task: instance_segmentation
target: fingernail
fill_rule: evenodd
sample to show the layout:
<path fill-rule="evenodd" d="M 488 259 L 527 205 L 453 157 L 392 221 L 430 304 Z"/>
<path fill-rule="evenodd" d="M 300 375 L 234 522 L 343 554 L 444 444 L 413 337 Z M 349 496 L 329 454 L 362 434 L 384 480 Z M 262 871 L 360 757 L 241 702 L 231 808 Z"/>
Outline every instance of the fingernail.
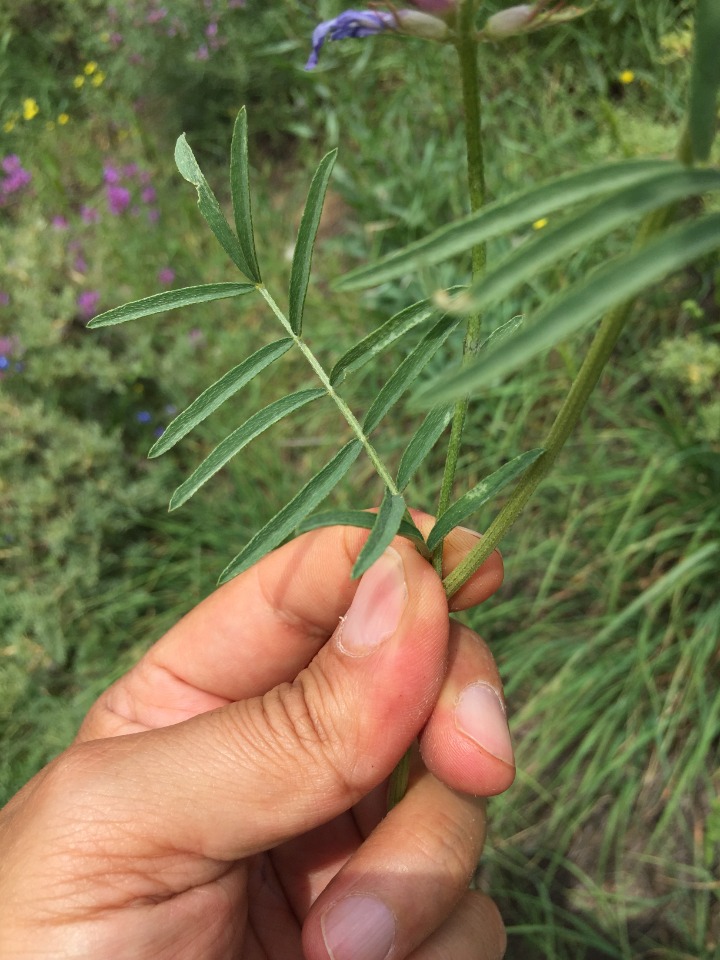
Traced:
<path fill-rule="evenodd" d="M 514 764 L 514 756 L 504 706 L 500 697 L 492 686 L 484 682 L 469 684 L 461 693 L 455 708 L 455 719 L 456 727 L 489 754 L 509 764 Z"/>
<path fill-rule="evenodd" d="M 391 950 L 395 936 L 395 918 L 387 906 L 380 900 L 373 896 L 351 895 L 337 902 L 326 911 L 321 921 L 321 927 L 325 944 L 332 960 L 385 960 Z"/>
<path fill-rule="evenodd" d="M 406 604 L 408 596 L 402 559 L 397 551 L 389 547 L 362 577 L 354 598 L 347 614 L 336 633 L 336 642 L 342 651 L 350 656 L 359 657 L 369 654 L 396 631 Z"/>

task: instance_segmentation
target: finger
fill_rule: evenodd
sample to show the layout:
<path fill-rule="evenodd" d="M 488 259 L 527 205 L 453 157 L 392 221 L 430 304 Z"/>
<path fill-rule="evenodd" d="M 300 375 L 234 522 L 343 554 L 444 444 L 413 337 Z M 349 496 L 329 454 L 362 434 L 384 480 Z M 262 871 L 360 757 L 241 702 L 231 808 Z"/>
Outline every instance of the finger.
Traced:
<path fill-rule="evenodd" d="M 93 706 L 77 735 L 79 741 L 137 732 L 176 723 L 230 702 L 256 696 L 283 682 L 292 682 L 330 636 L 350 604 L 358 585 L 349 575 L 369 532 L 351 527 L 334 527 L 311 532 L 272 552 L 252 568 L 214 592 L 158 641 L 132 670 L 110 687 Z M 496 552 L 453 599 L 454 605 L 480 603 L 498 587 L 502 579 L 502 561 Z M 474 534 L 458 529 L 446 540 L 445 553 L 448 565 L 454 565 L 478 540 Z M 414 521 L 425 531 L 431 529 L 435 519 L 413 510 Z M 395 544 L 408 542 L 396 537 Z"/>
<path fill-rule="evenodd" d="M 121 831 L 127 857 L 146 856 L 150 835 L 153 850 L 174 849 L 220 860 L 235 860 L 269 848 L 338 815 L 389 775 L 407 746 L 423 726 L 438 695 L 444 672 L 449 623 L 441 583 L 429 565 L 407 544 L 400 544 L 397 551 L 389 548 L 361 580 L 343 623 L 309 666 L 290 684 L 281 684 L 262 697 L 245 700 L 164 729 L 81 745 L 70 754 L 73 764 L 82 763 L 82 791 L 104 798 L 90 813 L 111 831 Z"/>
<path fill-rule="evenodd" d="M 507 940 L 503 922 L 495 903 L 483 893 L 468 890 L 451 916 L 407 960 L 486 960 L 503 960 Z M 340 956 L 332 960 L 345 960 Z"/>
<path fill-rule="evenodd" d="M 480 855 L 485 833 L 485 816 L 483 802 L 465 795 L 454 793 L 425 771 L 411 786 L 403 799 L 376 828 L 317 898 L 304 924 L 303 941 L 308 960 L 326 960 L 328 954 L 338 960 L 347 957 L 385 957 L 392 946 L 393 956 L 404 957 L 421 944 L 445 921 L 466 891 Z"/>
<path fill-rule="evenodd" d="M 474 631 L 455 621 L 451 621 L 447 673 L 437 702 L 420 738 L 421 752 L 428 769 L 454 789 L 487 797 L 501 792 L 509 787 L 515 776 L 513 750 L 506 716 L 501 682 L 496 664 L 488 647 Z"/>

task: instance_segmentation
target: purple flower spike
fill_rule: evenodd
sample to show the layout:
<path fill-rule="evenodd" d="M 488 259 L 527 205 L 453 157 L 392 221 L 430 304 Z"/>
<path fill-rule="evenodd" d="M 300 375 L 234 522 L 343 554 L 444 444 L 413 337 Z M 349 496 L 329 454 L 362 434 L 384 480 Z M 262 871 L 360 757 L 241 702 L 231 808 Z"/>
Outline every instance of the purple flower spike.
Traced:
<path fill-rule="evenodd" d="M 316 27 L 312 36 L 312 51 L 306 65 L 305 70 L 311 70 L 317 65 L 321 48 L 326 40 L 338 40 L 348 38 L 363 38 L 396 28 L 396 21 L 393 14 L 386 12 L 347 10 L 334 19 L 323 22 Z"/>
<path fill-rule="evenodd" d="M 122 186 L 110 185 L 106 189 L 106 196 L 109 210 L 112 215 L 119 215 L 129 206 L 131 199 L 130 191 Z"/>

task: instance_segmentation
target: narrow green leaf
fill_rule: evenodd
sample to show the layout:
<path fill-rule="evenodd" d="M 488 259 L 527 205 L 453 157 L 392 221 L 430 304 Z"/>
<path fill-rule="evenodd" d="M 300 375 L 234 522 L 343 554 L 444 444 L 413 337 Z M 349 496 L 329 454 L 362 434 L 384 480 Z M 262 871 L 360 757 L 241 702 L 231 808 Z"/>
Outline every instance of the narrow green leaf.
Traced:
<path fill-rule="evenodd" d="M 270 364 L 285 353 L 294 344 L 291 338 L 283 338 L 261 348 L 210 386 L 171 422 L 147 455 L 151 458 L 161 455 L 174 446 L 177 442 Z"/>
<path fill-rule="evenodd" d="M 292 265 L 289 293 L 289 305 L 288 318 L 291 328 L 297 335 L 301 335 L 305 299 L 309 280 L 314 246 L 328 183 L 337 154 L 337 150 L 333 150 L 321 160 L 310 187 L 298 234 Z"/>
<path fill-rule="evenodd" d="M 219 577 L 219 583 L 226 582 L 250 567 L 282 542 L 297 526 L 332 490 L 347 472 L 357 458 L 362 448 L 360 441 L 352 440 L 341 449 L 326 466 L 303 487 L 296 496 L 256 533 L 243 549 L 228 565 Z"/>
<path fill-rule="evenodd" d="M 198 195 L 198 205 L 201 213 L 219 242 L 241 272 L 248 277 L 252 277 L 253 272 L 246 261 L 238 239 L 229 226 L 217 199 L 208 184 L 183 133 L 177 140 L 175 150 L 175 161 L 178 169 L 182 176 L 196 187 Z"/>
<path fill-rule="evenodd" d="M 262 282 L 255 247 L 249 177 L 248 144 L 247 113 L 243 105 L 236 119 L 231 144 L 230 179 L 234 219 L 238 239 L 243 256 L 248 268 L 248 276 L 257 283 Z"/>
<path fill-rule="evenodd" d="M 459 318 L 442 317 L 431 329 L 420 342 L 400 364 L 381 389 L 363 421 L 363 427 L 366 433 L 372 432 L 388 411 L 414 382 L 419 374 L 459 324 Z"/>
<path fill-rule="evenodd" d="M 481 343 L 479 350 L 494 349 L 507 338 L 515 334 L 524 324 L 524 316 L 521 314 L 513 317 L 503 323 L 489 334 Z"/>
<path fill-rule="evenodd" d="M 402 455 L 397 475 L 397 485 L 401 492 L 406 488 L 420 466 L 434 446 L 452 418 L 454 404 L 437 406 L 432 408 L 419 428 L 411 439 Z"/>
<path fill-rule="evenodd" d="M 717 105 L 720 88 L 720 3 L 716 0 L 697 0 L 695 7 L 695 23 L 690 88 L 689 113 L 689 129 L 693 158 L 703 162 L 708 160 L 717 129 Z"/>
<path fill-rule="evenodd" d="M 404 498 L 400 495 L 392 495 L 387 489 L 375 518 L 371 532 L 358 557 L 353 567 L 352 578 L 357 580 L 378 559 L 398 532 L 406 508 Z"/>
<path fill-rule="evenodd" d="M 202 462 L 189 478 L 174 491 L 170 501 L 169 510 L 176 509 L 189 499 L 205 482 L 219 470 L 235 455 L 256 437 L 288 414 L 325 394 L 325 390 L 320 387 L 294 393 L 275 401 L 256 413 L 221 442 Z"/>
<path fill-rule="evenodd" d="M 87 324 L 88 329 L 113 325 L 199 303 L 243 295 L 255 291 L 255 285 L 246 283 L 217 283 L 192 286 L 163 292 L 114 308 L 96 316 Z"/>
<path fill-rule="evenodd" d="M 374 263 L 351 271 L 334 284 L 336 289 L 348 290 L 377 285 L 429 264 L 433 265 L 465 251 L 488 239 L 526 225 L 561 208 L 584 201 L 594 196 L 640 182 L 660 172 L 677 167 L 673 162 L 659 160 L 631 160 L 607 165 L 556 179 L 502 201 L 490 204 L 480 211 L 470 214 L 395 252 Z"/>
<path fill-rule="evenodd" d="M 427 539 L 428 548 L 432 550 L 457 526 L 461 524 L 476 511 L 479 507 L 493 498 L 508 484 L 520 476 L 544 452 L 542 448 L 536 448 L 514 458 L 476 485 L 447 509 L 438 520 Z"/>
<path fill-rule="evenodd" d="M 460 307 L 462 313 L 474 312 L 507 296 L 513 289 L 526 282 L 543 269 L 558 261 L 562 256 L 578 251 L 627 222 L 658 208 L 667 206 L 679 200 L 720 188 L 720 172 L 709 169 L 691 169 L 681 168 L 666 172 L 652 179 L 633 185 L 606 198 L 556 227 L 542 232 L 536 239 L 517 248 L 477 282 L 453 301 L 453 308 Z"/>
<path fill-rule="evenodd" d="M 377 515 L 366 511 L 354 510 L 330 510 L 309 516 L 298 525 L 296 532 L 300 534 L 324 527 L 337 526 L 354 526 L 368 529 L 372 529 Z M 427 559 L 431 556 L 424 539 L 417 527 L 405 520 L 401 520 L 397 534 L 411 540 L 418 551 Z"/>
<path fill-rule="evenodd" d="M 714 249 L 720 247 L 720 214 L 711 214 L 701 219 L 666 232 L 637 251 L 612 261 L 563 292 L 539 312 L 534 321 L 521 332 L 494 351 L 449 377 L 439 377 L 418 393 L 414 402 L 420 407 L 465 396 L 501 376 L 520 367 L 538 353 L 556 344 L 608 310 L 632 298 L 648 287 Z"/>
<path fill-rule="evenodd" d="M 432 299 L 425 299 L 409 306 L 396 314 L 346 352 L 335 364 L 330 374 L 330 382 L 334 385 L 340 384 L 348 373 L 361 367 L 403 335 L 438 312 L 438 308 Z M 447 291 L 448 296 L 465 288 L 458 286 Z"/>

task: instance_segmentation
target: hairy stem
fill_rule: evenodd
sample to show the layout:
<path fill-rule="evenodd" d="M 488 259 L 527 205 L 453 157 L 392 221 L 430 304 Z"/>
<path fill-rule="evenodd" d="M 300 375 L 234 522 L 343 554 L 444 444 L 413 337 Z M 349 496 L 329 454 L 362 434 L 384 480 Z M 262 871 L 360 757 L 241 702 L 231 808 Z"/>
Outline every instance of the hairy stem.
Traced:
<path fill-rule="evenodd" d="M 390 473 L 371 444 L 361 425 L 345 402 L 335 391 L 326 372 L 305 341 L 293 331 L 288 320 L 266 288 L 263 284 L 259 284 L 257 288 L 287 333 L 293 340 L 313 370 L 357 438 L 362 444 L 367 454 L 390 493 L 397 496 L 399 491 Z"/>
<path fill-rule="evenodd" d="M 474 27 L 475 3 L 466 2 L 459 13 L 457 50 L 462 84 L 470 207 L 473 212 L 481 208 L 485 201 L 484 160 L 482 138 L 482 121 L 478 63 L 478 48 Z M 469 397 L 464 397 L 456 402 L 454 410 L 439 500 L 436 513 L 439 518 L 447 509 L 450 503 L 469 402 Z M 462 360 L 463 365 L 477 354 L 480 345 L 481 315 L 476 313 L 468 318 Z M 477 281 L 486 268 L 486 243 L 480 243 L 472 247 L 472 282 Z M 442 558 L 442 542 L 433 555 L 434 566 L 441 574 Z"/>

